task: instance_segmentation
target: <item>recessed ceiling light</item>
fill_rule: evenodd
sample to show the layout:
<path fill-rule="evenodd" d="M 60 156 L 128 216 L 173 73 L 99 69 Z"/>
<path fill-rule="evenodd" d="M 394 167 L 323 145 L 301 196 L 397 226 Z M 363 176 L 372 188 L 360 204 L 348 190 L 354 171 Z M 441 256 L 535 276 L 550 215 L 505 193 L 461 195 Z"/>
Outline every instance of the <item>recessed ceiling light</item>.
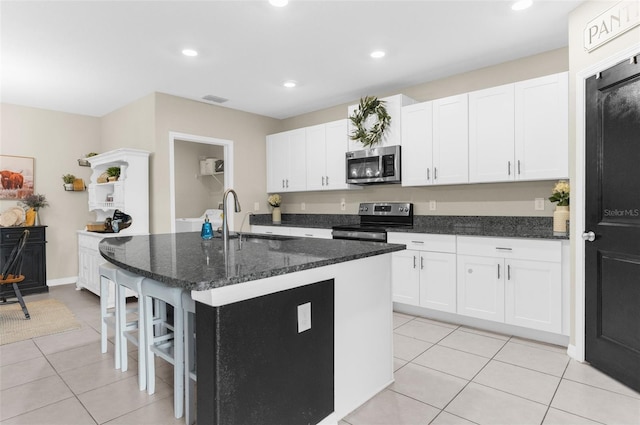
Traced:
<path fill-rule="evenodd" d="M 186 56 L 193 57 L 198 56 L 198 52 L 196 50 L 192 49 L 183 49 L 182 52 L 182 54 Z"/>
<path fill-rule="evenodd" d="M 284 87 L 289 88 L 293 88 L 297 86 L 297 82 L 293 80 L 288 80 L 283 83 L 283 85 Z"/>
<path fill-rule="evenodd" d="M 381 50 L 377 50 L 372 52 L 371 51 L 370 56 L 373 58 L 381 58 L 385 56 L 387 54 L 383 51 Z"/>
<path fill-rule="evenodd" d="M 526 9 L 532 6 L 533 2 L 532 0 L 519 0 L 512 4 L 512 10 L 517 11 Z"/>
<path fill-rule="evenodd" d="M 287 5 L 288 4 L 288 0 L 269 0 L 269 2 L 272 6 L 279 7 L 283 7 Z"/>

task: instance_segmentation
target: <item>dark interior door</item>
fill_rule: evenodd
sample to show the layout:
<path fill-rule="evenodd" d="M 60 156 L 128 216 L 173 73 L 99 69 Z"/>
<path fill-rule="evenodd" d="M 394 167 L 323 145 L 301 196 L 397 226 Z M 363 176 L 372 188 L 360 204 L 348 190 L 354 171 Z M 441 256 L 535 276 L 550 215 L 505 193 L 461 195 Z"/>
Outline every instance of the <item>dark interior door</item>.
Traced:
<path fill-rule="evenodd" d="M 639 57 L 634 57 L 586 80 L 586 203 L 585 256 L 585 326 L 585 359 L 595 367 L 640 392 L 640 72 Z"/>

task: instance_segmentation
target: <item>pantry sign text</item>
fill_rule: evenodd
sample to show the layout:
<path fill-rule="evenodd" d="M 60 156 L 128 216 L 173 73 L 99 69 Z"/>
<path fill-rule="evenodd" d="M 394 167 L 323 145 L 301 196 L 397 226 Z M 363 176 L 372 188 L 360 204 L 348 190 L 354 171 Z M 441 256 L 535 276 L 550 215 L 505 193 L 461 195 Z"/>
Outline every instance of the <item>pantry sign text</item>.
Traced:
<path fill-rule="evenodd" d="M 618 3 L 588 23 L 584 31 L 584 47 L 586 51 L 591 51 L 640 24 L 640 3 L 636 0 L 628 0 Z"/>

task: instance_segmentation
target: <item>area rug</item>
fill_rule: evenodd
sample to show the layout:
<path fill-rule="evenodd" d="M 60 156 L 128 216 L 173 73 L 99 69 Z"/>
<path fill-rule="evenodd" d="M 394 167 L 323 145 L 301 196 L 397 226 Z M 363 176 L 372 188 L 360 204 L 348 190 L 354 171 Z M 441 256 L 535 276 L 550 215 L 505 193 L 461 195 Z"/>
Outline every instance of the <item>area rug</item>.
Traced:
<path fill-rule="evenodd" d="M 18 303 L 0 306 L 0 345 L 26 340 L 31 338 L 53 334 L 79 328 L 81 326 L 71 311 L 61 302 L 55 299 L 49 299 L 25 303 L 31 316 L 31 320 L 26 320 L 21 308 Z"/>

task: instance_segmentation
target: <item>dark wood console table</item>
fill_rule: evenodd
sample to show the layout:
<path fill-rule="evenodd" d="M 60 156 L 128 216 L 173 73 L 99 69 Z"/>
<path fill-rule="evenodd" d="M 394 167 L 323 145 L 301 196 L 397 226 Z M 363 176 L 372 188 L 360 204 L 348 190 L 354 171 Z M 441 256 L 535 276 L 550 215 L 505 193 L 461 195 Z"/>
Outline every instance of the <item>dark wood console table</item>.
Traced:
<path fill-rule="evenodd" d="M 31 232 L 24 251 L 22 273 L 26 279 L 19 284 L 20 290 L 23 295 L 47 292 L 49 291 L 46 278 L 46 226 L 37 226 L 23 227 L 0 227 L 0 256 L 1 266 L 7 260 L 24 229 L 28 229 Z M 11 298 L 15 297 L 13 289 L 10 285 L 2 285 L 0 288 L 0 298 Z"/>

